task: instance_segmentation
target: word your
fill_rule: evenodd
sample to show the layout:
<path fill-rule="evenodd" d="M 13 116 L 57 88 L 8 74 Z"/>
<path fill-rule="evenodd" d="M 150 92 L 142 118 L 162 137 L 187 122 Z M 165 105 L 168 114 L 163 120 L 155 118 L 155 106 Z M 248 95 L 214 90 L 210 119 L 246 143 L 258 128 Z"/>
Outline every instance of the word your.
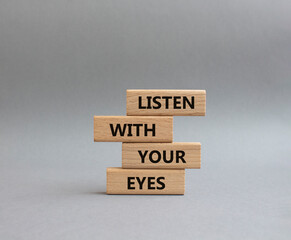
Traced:
<path fill-rule="evenodd" d="M 165 180 L 165 177 L 157 177 L 159 178 L 151 177 L 141 177 L 143 178 L 137 177 L 128 177 L 127 180 L 127 184 L 128 190 L 132 190 L 136 189 L 135 184 L 136 186 L 136 181 L 140 190 L 141 190 L 145 188 L 149 190 L 154 190 L 156 189 L 161 190 L 165 188 L 165 183 L 161 180 Z M 156 183 L 160 186 L 155 186 L 156 184 Z M 145 183 L 146 182 L 148 183 Z"/>
<path fill-rule="evenodd" d="M 191 96 L 191 97 L 190 101 L 187 96 L 154 96 L 156 97 L 148 96 L 146 98 L 143 103 L 143 98 L 139 95 L 138 102 L 138 108 L 141 109 L 159 109 L 163 108 L 168 109 L 185 109 L 190 107 L 190 109 L 194 109 L 194 96 Z"/>
<path fill-rule="evenodd" d="M 174 152 L 172 149 L 167 155 L 167 151 L 165 150 L 162 151 L 162 154 L 160 151 L 154 150 L 150 151 L 150 153 L 148 150 L 142 151 L 138 150 L 141 160 L 141 163 L 145 163 L 146 156 L 148 156 L 148 160 L 153 163 L 157 163 L 161 161 L 161 160 L 165 162 L 166 163 L 172 163 L 174 160 Z M 184 160 L 185 152 L 181 150 L 176 150 L 175 155 L 175 162 L 178 163 L 181 161 L 181 162 L 186 163 L 185 158 Z M 147 153 L 149 152 L 149 154 Z M 169 155 L 171 156 L 168 156 Z"/>
<path fill-rule="evenodd" d="M 132 136 L 140 136 L 140 132 L 143 131 L 143 135 L 146 136 L 148 136 L 149 131 L 154 138 L 155 135 L 155 128 L 156 130 L 155 124 L 152 124 L 152 127 L 150 128 L 149 129 L 148 124 L 123 124 L 123 126 L 120 125 L 122 124 L 116 124 L 116 126 L 113 125 L 115 124 L 110 124 L 110 128 L 111 130 L 112 136 L 118 136 L 116 135 L 124 136 L 126 136 L 125 135 L 129 137 Z M 134 128 L 134 132 L 133 130 Z"/>

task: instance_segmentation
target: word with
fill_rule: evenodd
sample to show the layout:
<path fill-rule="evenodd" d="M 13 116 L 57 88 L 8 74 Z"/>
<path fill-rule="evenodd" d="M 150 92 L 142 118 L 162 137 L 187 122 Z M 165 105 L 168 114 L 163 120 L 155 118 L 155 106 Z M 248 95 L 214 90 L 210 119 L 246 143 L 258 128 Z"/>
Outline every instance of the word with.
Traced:
<path fill-rule="evenodd" d="M 133 128 L 135 128 L 135 132 L 134 130 L 135 136 L 140 136 L 140 129 L 144 128 L 144 136 L 148 136 L 148 133 L 151 132 L 152 136 L 155 137 L 155 128 L 156 130 L 155 123 L 154 125 L 153 123 L 151 128 L 148 127 L 148 124 L 123 124 L 123 127 L 121 127 L 121 124 L 116 124 L 116 126 L 113 125 L 115 124 L 110 124 L 110 128 L 111 130 L 112 136 L 116 136 L 119 134 L 120 136 L 124 136 L 126 135 L 129 137 L 134 136 L 133 133 Z"/>

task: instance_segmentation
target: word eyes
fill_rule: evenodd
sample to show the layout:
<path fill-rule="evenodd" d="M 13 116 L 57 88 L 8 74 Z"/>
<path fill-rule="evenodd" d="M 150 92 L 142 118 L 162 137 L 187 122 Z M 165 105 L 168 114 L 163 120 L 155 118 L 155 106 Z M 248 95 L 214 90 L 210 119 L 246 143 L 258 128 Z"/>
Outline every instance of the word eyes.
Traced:
<path fill-rule="evenodd" d="M 128 190 L 133 190 L 138 189 L 142 190 L 144 189 L 153 190 L 158 189 L 156 190 L 161 190 L 165 188 L 165 184 L 163 180 L 165 180 L 165 177 L 129 177 L 128 176 L 127 181 Z"/>

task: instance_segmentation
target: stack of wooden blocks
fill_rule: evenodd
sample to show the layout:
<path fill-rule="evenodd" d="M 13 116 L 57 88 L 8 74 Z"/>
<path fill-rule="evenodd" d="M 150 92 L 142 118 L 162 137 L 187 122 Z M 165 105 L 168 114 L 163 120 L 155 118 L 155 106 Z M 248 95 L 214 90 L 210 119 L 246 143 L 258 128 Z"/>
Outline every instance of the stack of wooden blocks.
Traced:
<path fill-rule="evenodd" d="M 187 143 L 177 142 L 173 142 L 173 116 L 204 116 L 206 111 L 206 90 L 127 90 L 127 116 L 94 116 L 94 142 L 122 142 L 122 168 L 107 168 L 107 194 L 184 194 L 185 190 L 185 169 L 199 169 L 201 165 L 201 144 L 197 142 Z"/>

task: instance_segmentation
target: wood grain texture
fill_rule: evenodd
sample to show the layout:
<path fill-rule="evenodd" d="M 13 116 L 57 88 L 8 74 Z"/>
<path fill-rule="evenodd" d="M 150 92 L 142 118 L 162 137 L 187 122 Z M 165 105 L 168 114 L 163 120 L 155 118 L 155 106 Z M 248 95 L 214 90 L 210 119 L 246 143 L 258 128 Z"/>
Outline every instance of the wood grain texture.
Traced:
<path fill-rule="evenodd" d="M 149 116 L 160 115 L 167 116 L 205 116 L 206 110 L 206 90 L 127 90 L 127 116 L 134 116 L 140 115 Z"/>
<path fill-rule="evenodd" d="M 97 142 L 172 142 L 173 138 L 173 117 L 160 117 L 136 116 L 94 116 L 94 141 Z M 117 127 L 119 123 L 120 127 L 119 132 Z"/>
<path fill-rule="evenodd" d="M 199 169 L 201 166 L 201 144 L 196 142 L 190 143 L 177 142 L 173 143 L 122 143 L 122 168 L 174 168 L 178 169 L 193 168 Z"/>
<path fill-rule="evenodd" d="M 179 195 L 184 194 L 185 188 L 185 170 L 171 170 L 149 169 L 133 169 L 111 168 L 107 168 L 107 194 L 170 194 Z"/>

